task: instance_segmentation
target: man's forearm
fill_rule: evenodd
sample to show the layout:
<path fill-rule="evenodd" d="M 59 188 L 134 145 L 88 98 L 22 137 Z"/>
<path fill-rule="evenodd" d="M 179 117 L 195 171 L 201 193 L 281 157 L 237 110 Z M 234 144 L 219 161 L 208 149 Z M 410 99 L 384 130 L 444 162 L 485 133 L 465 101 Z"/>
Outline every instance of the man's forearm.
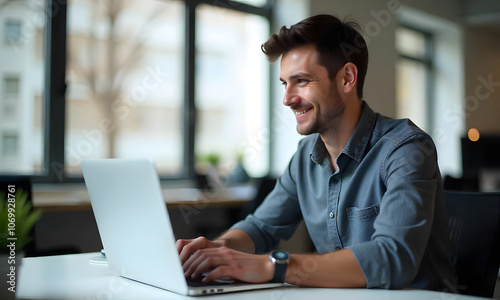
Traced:
<path fill-rule="evenodd" d="M 291 254 L 290 261 L 287 269 L 285 282 L 301 286 L 318 287 L 340 287 L 345 288 L 366 287 L 366 281 L 362 271 L 353 253 L 348 249 L 338 251 L 319 255 L 301 254 Z"/>
<path fill-rule="evenodd" d="M 317 254 L 292 254 L 287 269 L 285 282 L 301 286 L 318 287 L 341 287 L 343 288 L 366 287 L 366 280 L 362 271 L 353 253 L 348 249 L 338 251 L 319 255 Z M 233 229 L 226 232 L 214 241 L 217 245 L 224 246 L 238 251 L 255 254 L 255 246 L 253 241 L 249 235 L 244 231 L 239 229 Z"/>
<path fill-rule="evenodd" d="M 253 241 L 249 235 L 244 231 L 240 229 L 233 229 L 226 232 L 213 241 L 217 244 L 221 246 L 225 246 L 232 249 L 239 251 L 248 253 L 253 254 L 255 253 L 255 246 Z"/>

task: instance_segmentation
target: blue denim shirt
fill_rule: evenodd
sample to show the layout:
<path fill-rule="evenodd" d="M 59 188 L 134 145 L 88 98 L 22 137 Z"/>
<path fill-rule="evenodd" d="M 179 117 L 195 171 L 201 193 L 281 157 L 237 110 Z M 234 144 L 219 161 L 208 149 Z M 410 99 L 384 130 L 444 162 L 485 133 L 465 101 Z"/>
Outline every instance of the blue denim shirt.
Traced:
<path fill-rule="evenodd" d="M 324 144 L 317 133 L 302 139 L 284 174 L 279 178 L 274 189 L 255 212 L 233 226 L 247 232 L 254 241 L 257 253 L 267 252 L 277 245 L 281 239 L 289 239 L 302 219 L 318 252 L 323 253 L 349 248 L 355 256 L 364 274 L 368 287 L 393 288 L 397 289 L 406 287 L 439 290 L 451 289 L 452 269 L 450 261 L 450 235 L 443 197 L 442 185 L 435 147 L 430 137 L 407 119 L 399 120 L 387 118 L 375 113 L 364 101 L 361 117 L 349 141 L 337 159 L 338 170 L 334 173 Z"/>

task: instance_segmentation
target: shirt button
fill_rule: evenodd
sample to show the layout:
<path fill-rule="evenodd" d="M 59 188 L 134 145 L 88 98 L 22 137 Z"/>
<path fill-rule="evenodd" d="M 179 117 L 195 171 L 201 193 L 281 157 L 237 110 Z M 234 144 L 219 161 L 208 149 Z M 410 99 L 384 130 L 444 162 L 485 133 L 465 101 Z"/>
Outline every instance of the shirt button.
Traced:
<path fill-rule="evenodd" d="M 332 182 L 333 184 L 337 184 L 338 183 L 338 179 L 336 178 L 332 178 Z"/>
<path fill-rule="evenodd" d="M 331 212 L 330 211 L 329 216 L 332 220 L 333 219 L 335 215 L 333 214 L 335 213 Z"/>
<path fill-rule="evenodd" d="M 335 250 L 337 251 L 341 249 L 341 247 L 339 246 L 335 246 Z"/>

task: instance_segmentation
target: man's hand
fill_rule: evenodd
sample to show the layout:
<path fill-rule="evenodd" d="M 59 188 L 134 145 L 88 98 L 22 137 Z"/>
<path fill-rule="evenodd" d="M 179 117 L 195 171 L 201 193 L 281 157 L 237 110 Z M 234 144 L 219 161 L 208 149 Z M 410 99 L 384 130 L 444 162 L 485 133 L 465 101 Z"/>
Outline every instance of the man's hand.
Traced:
<path fill-rule="evenodd" d="M 227 232 L 214 241 L 201 237 L 190 240 L 178 240 L 176 244 L 186 278 L 195 278 L 208 271 L 208 275 L 202 281 L 209 282 L 221 277 L 229 277 L 243 281 L 253 283 L 270 282 L 274 274 L 274 265 L 267 254 L 263 255 L 248 254 L 256 250 L 250 237 L 243 230 L 235 229 Z M 366 280 L 360 266 L 351 250 L 344 249 L 338 251 L 322 254 L 291 254 L 286 274 L 285 282 L 300 286 L 321 287 L 366 287 Z"/>
<path fill-rule="evenodd" d="M 219 240 L 214 242 L 209 240 L 204 237 L 199 237 L 195 239 L 180 239 L 176 241 L 176 245 L 180 260 L 181 260 L 181 264 L 185 265 L 184 264 L 192 254 L 194 254 L 197 250 L 207 248 L 214 248 L 223 246 L 223 240 Z"/>
<path fill-rule="evenodd" d="M 210 271 L 202 281 L 209 282 L 221 277 L 231 277 L 245 282 L 256 283 L 268 282 L 272 279 L 274 271 L 274 265 L 269 259 L 268 255 L 258 255 L 245 253 L 228 248 L 224 246 L 220 247 L 215 247 L 212 242 L 199 240 L 199 243 L 196 243 L 197 250 L 191 255 L 187 259 L 183 264 L 183 269 L 187 278 L 196 278 L 205 272 Z M 185 248 L 192 244 L 187 244 Z M 208 247 L 201 247 L 203 245 Z"/>

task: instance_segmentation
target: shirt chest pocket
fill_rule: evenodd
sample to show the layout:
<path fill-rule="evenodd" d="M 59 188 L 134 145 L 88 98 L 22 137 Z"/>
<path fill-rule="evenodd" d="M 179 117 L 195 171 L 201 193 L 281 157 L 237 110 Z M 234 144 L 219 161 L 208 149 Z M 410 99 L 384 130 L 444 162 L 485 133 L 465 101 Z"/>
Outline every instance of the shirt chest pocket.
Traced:
<path fill-rule="evenodd" d="M 349 222 L 351 226 L 356 226 L 357 223 L 373 223 L 376 217 L 378 216 L 380 208 L 379 209 L 379 204 L 374 204 L 374 205 L 364 208 L 351 207 L 347 208 L 346 209 L 347 214 Z"/>

